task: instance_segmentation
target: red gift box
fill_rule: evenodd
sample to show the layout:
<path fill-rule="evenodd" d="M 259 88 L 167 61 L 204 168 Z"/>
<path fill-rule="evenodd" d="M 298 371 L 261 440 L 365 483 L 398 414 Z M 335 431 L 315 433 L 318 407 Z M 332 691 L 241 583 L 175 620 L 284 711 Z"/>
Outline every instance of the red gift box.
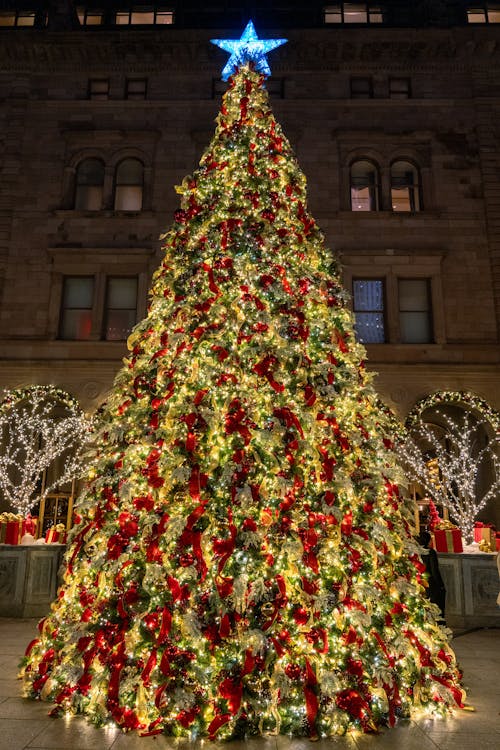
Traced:
<path fill-rule="evenodd" d="M 66 541 L 66 528 L 64 524 L 58 524 L 52 527 L 47 530 L 45 538 L 47 544 L 64 544 Z"/>
<path fill-rule="evenodd" d="M 23 534 L 23 522 L 24 520 L 22 516 L 11 513 L 3 513 L 0 517 L 0 543 L 15 545 L 19 545 Z"/>
<path fill-rule="evenodd" d="M 481 522 L 476 522 L 474 529 L 474 541 L 480 543 L 483 539 L 488 543 L 491 549 L 495 549 L 496 545 L 496 541 L 495 534 L 496 534 L 494 525 L 490 523 L 486 524 Z"/>
<path fill-rule="evenodd" d="M 499 551 L 500 551 L 500 532 L 496 532 L 496 550 Z"/>
<path fill-rule="evenodd" d="M 448 528 L 446 529 L 435 529 L 432 535 L 433 545 L 434 549 L 438 552 L 449 553 L 453 552 L 458 553 L 463 552 L 462 536 L 459 528 Z"/>

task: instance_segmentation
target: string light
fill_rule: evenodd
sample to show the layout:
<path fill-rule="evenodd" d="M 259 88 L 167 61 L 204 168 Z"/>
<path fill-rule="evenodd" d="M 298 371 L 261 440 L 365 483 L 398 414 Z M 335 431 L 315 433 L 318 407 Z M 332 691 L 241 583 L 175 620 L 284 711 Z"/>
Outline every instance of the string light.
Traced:
<path fill-rule="evenodd" d="M 0 430 L 1 440 L 0 465 L 0 487 L 4 498 L 19 514 L 26 515 L 37 501 L 42 500 L 57 487 L 81 475 L 84 463 L 83 452 L 90 439 L 91 421 L 82 412 L 76 400 L 63 391 L 53 386 L 33 386 L 5 392 L 0 408 Z M 57 463 L 53 481 L 46 481 L 42 489 L 42 476 L 49 477 L 49 470 Z M 59 408 L 62 414 L 56 413 Z"/>
<path fill-rule="evenodd" d="M 23 671 L 26 696 L 54 701 L 54 714 L 70 710 L 100 725 L 109 722 L 140 733 L 218 739 L 268 733 L 314 737 L 373 730 L 421 708 L 445 715 L 463 700 L 458 669 L 433 605 L 424 598 L 423 568 L 412 533 L 413 510 L 400 495 L 388 420 L 380 407 L 364 365 L 365 349 L 355 341 L 353 321 L 337 265 L 307 207 L 306 182 L 284 134 L 272 114 L 262 77 L 249 65 L 242 65 L 229 81 L 213 139 L 195 172 L 177 188 L 182 200 L 171 230 L 164 236 L 165 258 L 154 276 L 148 317 L 130 334 L 128 356 L 98 423 L 87 487 L 77 503 L 78 520 L 67 551 L 65 581 L 36 641 L 29 647 Z"/>
<path fill-rule="evenodd" d="M 434 423 L 426 422 L 421 416 L 419 421 L 412 416 L 409 422 L 410 426 L 397 445 L 397 451 L 409 479 L 420 484 L 428 495 L 436 502 L 449 510 L 452 518 L 460 528 L 466 543 L 472 543 L 474 534 L 474 522 L 481 510 L 497 495 L 500 488 L 500 443 L 498 433 L 490 440 L 487 433 L 492 431 L 491 423 L 466 412 L 456 420 L 433 405 L 444 402 L 439 398 L 426 402 L 425 409 L 434 406 Z M 485 486 L 485 476 L 489 476 L 489 483 Z M 421 408 L 420 415 L 425 410 Z"/>

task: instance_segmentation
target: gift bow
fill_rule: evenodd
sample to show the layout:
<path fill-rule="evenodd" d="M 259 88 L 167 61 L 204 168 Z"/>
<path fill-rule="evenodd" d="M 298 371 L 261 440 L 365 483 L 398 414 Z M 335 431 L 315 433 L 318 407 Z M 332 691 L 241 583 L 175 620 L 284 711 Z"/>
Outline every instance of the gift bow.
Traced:
<path fill-rule="evenodd" d="M 451 530 L 459 528 L 454 524 L 448 520 L 442 520 L 435 526 L 435 530 Z"/>

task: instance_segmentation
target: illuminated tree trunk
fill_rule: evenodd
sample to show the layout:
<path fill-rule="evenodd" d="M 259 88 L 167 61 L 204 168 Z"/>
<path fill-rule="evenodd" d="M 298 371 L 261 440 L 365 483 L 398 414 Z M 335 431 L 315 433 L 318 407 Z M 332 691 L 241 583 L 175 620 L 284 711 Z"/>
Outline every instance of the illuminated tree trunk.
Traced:
<path fill-rule="evenodd" d="M 111 719 L 126 728 L 188 736 L 228 737 L 269 731 L 307 735 L 333 735 L 354 726 L 366 731 L 409 714 L 413 705 L 443 712 L 462 699 L 454 657 L 436 620 L 439 611 L 423 598 L 421 561 L 411 535 L 411 513 L 400 498 L 390 441 L 384 438 L 384 419 L 363 363 L 364 349 L 355 342 L 352 319 L 336 265 L 306 207 L 306 181 L 271 110 L 261 76 L 245 65 L 232 78 L 219 115 L 215 135 L 196 172 L 178 188 L 183 202 L 165 239 L 165 259 L 154 277 L 149 315 L 130 336 L 131 355 L 118 376 L 103 417 L 88 489 L 79 502 L 80 517 L 67 554 L 67 571 L 57 604 L 29 652 L 25 674 L 26 694 L 54 700 L 57 712 L 81 711 L 98 723 Z"/>

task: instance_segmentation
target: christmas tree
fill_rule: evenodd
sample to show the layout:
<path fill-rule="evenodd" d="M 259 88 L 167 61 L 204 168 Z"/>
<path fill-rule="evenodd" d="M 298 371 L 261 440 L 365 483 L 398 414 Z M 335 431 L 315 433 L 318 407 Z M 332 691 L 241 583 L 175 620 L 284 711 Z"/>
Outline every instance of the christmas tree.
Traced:
<path fill-rule="evenodd" d="M 111 721 L 142 733 L 225 738 L 269 732 L 326 737 L 355 728 L 369 732 L 419 708 L 446 713 L 463 699 L 457 667 L 444 630 L 437 623 L 438 609 L 424 598 L 424 568 L 411 535 L 412 512 L 400 495 L 390 438 L 364 363 L 364 349 L 355 341 L 352 317 L 335 262 L 306 206 L 306 184 L 287 140 L 272 114 L 264 85 L 267 45 L 279 40 L 260 41 L 248 27 L 241 40 L 220 42 L 232 53 L 228 72 L 233 72 L 218 118 L 215 135 L 196 172 L 178 188 L 183 202 L 165 239 L 165 258 L 154 277 L 148 316 L 129 337 L 130 352 L 100 419 L 94 456 L 67 553 L 65 579 L 49 616 L 39 625 L 40 636 L 29 645 L 23 669 L 26 695 L 55 702 L 54 714 L 82 713 L 97 724 Z"/>

